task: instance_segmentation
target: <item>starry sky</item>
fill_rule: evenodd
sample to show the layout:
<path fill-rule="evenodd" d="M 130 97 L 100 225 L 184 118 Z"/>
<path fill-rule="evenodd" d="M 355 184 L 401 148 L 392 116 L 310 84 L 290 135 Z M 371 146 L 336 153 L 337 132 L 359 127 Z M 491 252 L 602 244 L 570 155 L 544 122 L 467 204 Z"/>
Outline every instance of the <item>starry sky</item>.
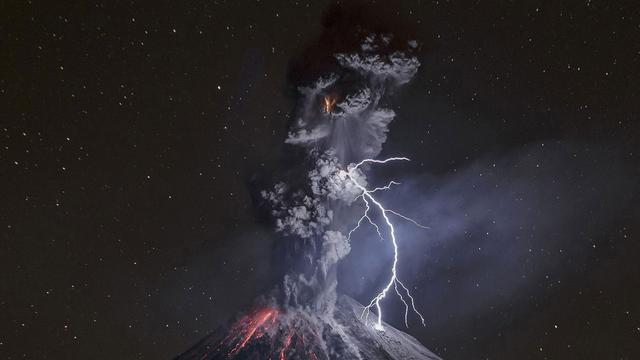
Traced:
<path fill-rule="evenodd" d="M 0 357 L 10 359 L 159 359 L 175 357 L 270 288 L 283 272 L 272 248 L 282 240 L 258 214 L 252 194 L 280 170 L 289 148 L 283 144 L 295 102 L 290 63 L 320 35 L 328 1 L 196 1 L 184 2 L 152 1 L 60 2 L 8 1 L 0 5 L 0 197 Z M 406 1 L 376 15 L 396 17 L 415 33 L 422 46 L 419 71 L 414 80 L 397 94 L 394 108 L 397 113 L 382 154 L 412 157 L 411 164 L 389 170 L 405 185 L 387 200 L 433 228 L 427 233 L 403 227 L 403 270 L 428 324 L 425 328 L 413 325 L 406 331 L 446 359 L 640 359 L 640 241 L 640 212 L 637 208 L 640 148 L 640 7 L 632 2 L 600 1 L 537 2 L 533 1 Z M 364 303 L 374 294 L 382 276 L 371 267 L 372 246 L 365 230 L 341 266 L 340 289 Z M 397 306 L 387 321 L 401 329 L 403 311 Z"/>

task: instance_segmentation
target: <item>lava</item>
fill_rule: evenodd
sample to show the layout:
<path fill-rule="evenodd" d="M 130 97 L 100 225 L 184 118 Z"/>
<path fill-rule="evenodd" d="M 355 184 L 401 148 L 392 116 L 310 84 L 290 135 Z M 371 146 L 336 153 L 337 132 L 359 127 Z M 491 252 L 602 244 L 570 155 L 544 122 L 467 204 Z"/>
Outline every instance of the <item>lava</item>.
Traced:
<path fill-rule="evenodd" d="M 247 316 L 241 319 L 233 328 L 233 330 L 239 330 L 240 335 L 236 337 L 241 339 L 228 353 L 229 356 L 234 356 L 247 345 L 246 344 L 254 338 L 262 337 L 273 323 L 275 322 L 279 312 L 277 309 L 269 308 L 258 310 L 253 316 Z"/>
<path fill-rule="evenodd" d="M 331 113 L 335 105 L 336 105 L 337 99 L 333 96 L 327 95 L 329 96 L 324 96 L 323 101 L 323 106 L 324 112 L 328 114 Z"/>
<path fill-rule="evenodd" d="M 290 329 L 286 336 L 285 340 L 279 354 L 279 360 L 288 360 L 287 355 L 291 352 L 298 355 L 303 354 L 310 359 L 314 360 L 318 360 L 316 355 L 305 343 L 305 339 L 303 334 L 294 333 L 294 329 Z M 295 331 L 299 332 L 300 328 Z"/>
<path fill-rule="evenodd" d="M 312 329 L 310 323 L 298 318 L 292 319 L 282 315 L 281 311 L 275 308 L 268 307 L 259 309 L 243 317 L 232 326 L 228 334 L 217 347 L 217 351 L 224 351 L 228 349 L 226 358 L 231 359 L 239 356 L 240 352 L 250 344 L 259 340 L 270 345 L 269 359 L 287 360 L 289 355 L 296 355 L 303 354 L 307 358 L 314 360 L 319 360 L 312 347 L 305 344 L 304 333 L 317 337 L 316 333 Z M 210 353 L 208 352 L 200 359 L 207 359 Z M 283 338 L 283 341 L 277 340 Z"/>
<path fill-rule="evenodd" d="M 279 359 L 282 360 L 286 360 L 286 354 L 289 349 L 289 346 L 290 348 L 293 336 L 292 332 L 291 334 L 290 332 L 287 336 L 282 348 L 280 351 L 280 354 Z"/>

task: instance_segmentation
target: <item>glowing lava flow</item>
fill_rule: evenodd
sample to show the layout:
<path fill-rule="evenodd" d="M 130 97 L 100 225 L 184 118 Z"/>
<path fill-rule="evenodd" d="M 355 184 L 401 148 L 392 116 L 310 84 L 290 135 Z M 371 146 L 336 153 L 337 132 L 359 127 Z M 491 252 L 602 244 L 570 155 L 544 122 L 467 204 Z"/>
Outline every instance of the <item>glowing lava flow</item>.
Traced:
<path fill-rule="evenodd" d="M 291 333 L 289 334 L 288 334 L 279 355 L 279 360 L 286 360 L 286 355 L 292 342 L 293 334 Z"/>
<path fill-rule="evenodd" d="M 244 348 L 249 341 L 253 338 L 262 336 L 270 325 L 274 323 L 278 314 L 278 310 L 269 308 L 257 312 L 254 316 L 243 318 L 236 327 L 242 335 L 240 340 L 229 352 L 228 356 L 235 356 L 240 350 Z"/>
<path fill-rule="evenodd" d="M 404 157 L 393 157 L 383 160 L 367 159 L 363 160 L 357 164 L 349 166 L 346 175 L 362 192 L 356 199 L 361 197 L 366 207 L 363 215 L 359 220 L 356 226 L 348 233 L 348 239 L 350 239 L 352 233 L 359 228 L 363 220 L 367 220 L 376 230 L 380 238 L 383 238 L 380 228 L 371 218 L 369 214 L 371 207 L 370 203 L 373 203 L 379 210 L 389 230 L 389 234 L 393 245 L 394 253 L 393 264 L 391 270 L 391 276 L 388 282 L 378 295 L 373 298 L 369 304 L 363 309 L 362 316 L 368 318 L 371 309 L 375 304 L 377 311 L 377 321 L 373 328 L 381 331 L 384 330 L 382 323 L 382 310 L 380 304 L 392 287 L 405 306 L 405 324 L 408 328 L 408 316 L 409 306 L 398 287 L 400 285 L 410 300 L 412 310 L 418 315 L 424 327 L 425 321 L 421 313 L 415 307 L 414 299 L 410 293 L 409 289 L 399 280 L 397 273 L 397 265 L 399 256 L 398 251 L 398 244 L 395 235 L 395 229 L 387 214 L 392 214 L 411 222 L 417 226 L 424 228 L 426 227 L 407 217 L 392 210 L 386 209 L 372 194 L 377 191 L 388 190 L 393 185 L 398 185 L 398 183 L 391 181 L 387 186 L 375 188 L 370 190 L 357 181 L 357 175 L 353 172 L 359 169 L 363 164 L 369 163 L 384 164 L 391 161 L 409 161 L 409 159 Z"/>
<path fill-rule="evenodd" d="M 226 359 L 246 358 L 245 350 L 250 352 L 247 354 L 255 354 L 256 348 L 250 344 L 260 344 L 260 353 L 266 360 L 268 354 L 268 360 L 285 360 L 302 357 L 313 360 L 319 360 L 314 351 L 314 343 L 305 343 L 305 334 L 318 342 L 320 338 L 310 323 L 298 317 L 292 320 L 290 316 L 283 316 L 284 313 L 275 307 L 260 308 L 241 318 L 232 326 L 227 336 L 219 343 L 217 347 L 204 353 L 200 360 L 210 359 L 213 351 L 226 353 Z"/>

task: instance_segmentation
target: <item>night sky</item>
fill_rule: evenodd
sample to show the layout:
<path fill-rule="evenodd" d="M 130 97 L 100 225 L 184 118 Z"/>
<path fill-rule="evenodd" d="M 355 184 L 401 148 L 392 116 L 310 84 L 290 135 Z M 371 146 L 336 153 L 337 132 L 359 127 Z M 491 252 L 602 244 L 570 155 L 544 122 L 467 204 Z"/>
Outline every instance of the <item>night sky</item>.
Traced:
<path fill-rule="evenodd" d="M 0 239 L 0 359 L 169 359 L 185 350 L 279 282 L 281 262 L 273 253 L 274 244 L 283 240 L 259 214 L 253 194 L 284 170 L 289 147 L 283 143 L 295 104 L 291 64 L 319 35 L 328 1 L 212 1 L 154 2 L 4 1 L 0 6 Z M 536 2 L 532 1 L 404 1 L 374 16 L 399 18 L 421 43 L 420 69 L 414 80 L 396 94 L 396 112 L 382 156 L 409 156 L 413 162 L 378 172 L 380 180 L 392 176 L 404 183 L 388 201 L 431 227 L 427 232 L 404 227 L 402 270 L 428 323 L 424 329 L 413 322 L 407 331 L 444 359 L 640 359 L 640 211 L 637 205 L 640 174 L 640 7 L 631 1 Z M 372 267 L 379 244 L 365 231 L 355 240 L 351 254 L 341 263 L 340 290 L 366 303 L 382 283 Z M 402 330 L 402 309 L 390 302 L 387 321 Z"/>

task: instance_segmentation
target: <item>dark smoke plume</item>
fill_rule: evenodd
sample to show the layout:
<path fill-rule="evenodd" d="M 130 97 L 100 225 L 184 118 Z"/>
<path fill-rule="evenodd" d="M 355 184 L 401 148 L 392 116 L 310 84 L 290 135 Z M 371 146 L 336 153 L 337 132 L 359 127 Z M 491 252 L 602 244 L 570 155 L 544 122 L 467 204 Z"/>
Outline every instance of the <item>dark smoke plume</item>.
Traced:
<path fill-rule="evenodd" d="M 337 264 L 350 252 L 349 229 L 355 226 L 364 208 L 357 198 L 363 199 L 363 190 L 356 185 L 367 186 L 366 167 L 345 171 L 350 164 L 378 156 L 387 137 L 388 125 L 396 117 L 391 101 L 396 90 L 411 80 L 421 66 L 416 55 L 421 46 L 404 31 L 395 31 L 394 12 L 366 7 L 356 3 L 336 4 L 325 13 L 322 35 L 291 63 L 290 80 L 296 91 L 296 105 L 285 143 L 292 149 L 300 149 L 303 157 L 292 165 L 271 188 L 260 193 L 263 204 L 267 206 L 276 230 L 281 236 L 278 257 L 292 260 L 284 278 L 272 293 L 262 299 L 255 310 L 239 318 L 228 331 L 228 335 L 216 343 L 211 342 L 212 336 L 181 358 L 186 359 L 262 358 L 299 359 L 438 359 L 434 355 L 409 336 L 390 327 L 384 333 L 374 329 L 361 319 L 362 306 L 350 298 L 337 295 Z"/>

